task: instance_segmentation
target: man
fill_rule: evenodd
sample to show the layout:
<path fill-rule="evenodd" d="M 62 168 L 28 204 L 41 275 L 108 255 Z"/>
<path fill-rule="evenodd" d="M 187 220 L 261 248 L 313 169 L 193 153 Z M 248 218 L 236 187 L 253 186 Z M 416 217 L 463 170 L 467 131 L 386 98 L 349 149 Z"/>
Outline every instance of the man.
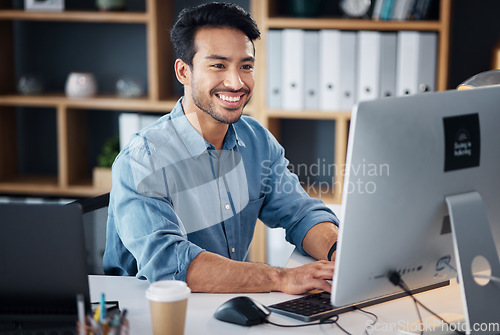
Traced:
<path fill-rule="evenodd" d="M 283 149 L 268 131 L 253 119 L 242 115 L 243 109 L 250 99 L 254 86 L 254 40 L 261 36 L 250 14 L 235 5 L 213 3 L 182 11 L 171 33 L 172 42 L 179 58 L 174 62 L 177 79 L 184 85 L 184 94 L 173 110 L 151 126 L 138 133 L 116 159 L 113 168 L 113 186 L 110 200 L 104 268 L 107 274 L 132 275 L 152 281 L 163 279 L 185 280 L 193 292 L 249 292 L 282 291 L 293 295 L 316 288 L 329 291 L 334 262 L 327 261 L 335 250 L 338 219 L 320 200 L 310 198 L 301 187 L 296 176 L 289 172 Z M 293 269 L 283 269 L 245 261 L 258 216 L 268 227 L 285 227 L 288 241 L 295 244 L 300 251 L 321 261 Z"/>

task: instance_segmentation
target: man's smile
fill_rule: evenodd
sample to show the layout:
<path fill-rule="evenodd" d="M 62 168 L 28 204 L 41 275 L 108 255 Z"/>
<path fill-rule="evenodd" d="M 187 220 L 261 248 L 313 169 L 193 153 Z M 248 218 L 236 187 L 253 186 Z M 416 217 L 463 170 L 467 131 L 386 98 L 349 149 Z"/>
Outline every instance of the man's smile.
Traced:
<path fill-rule="evenodd" d="M 243 98 L 245 94 L 244 92 L 219 92 L 215 93 L 215 97 L 216 96 L 223 106 L 230 108 L 238 108 L 241 104 L 243 100 Z"/>

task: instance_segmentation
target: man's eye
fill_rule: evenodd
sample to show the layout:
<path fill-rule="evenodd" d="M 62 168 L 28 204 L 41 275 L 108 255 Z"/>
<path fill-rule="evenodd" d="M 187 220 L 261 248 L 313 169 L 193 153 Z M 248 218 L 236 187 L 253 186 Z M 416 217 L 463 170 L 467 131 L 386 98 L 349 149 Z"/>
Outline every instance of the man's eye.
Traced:
<path fill-rule="evenodd" d="M 214 67 L 218 69 L 223 69 L 224 67 L 224 65 L 222 64 L 213 64 L 212 67 Z"/>
<path fill-rule="evenodd" d="M 248 64 L 245 65 L 244 66 L 243 64 L 242 69 L 246 70 L 250 70 L 253 69 L 253 66 Z"/>

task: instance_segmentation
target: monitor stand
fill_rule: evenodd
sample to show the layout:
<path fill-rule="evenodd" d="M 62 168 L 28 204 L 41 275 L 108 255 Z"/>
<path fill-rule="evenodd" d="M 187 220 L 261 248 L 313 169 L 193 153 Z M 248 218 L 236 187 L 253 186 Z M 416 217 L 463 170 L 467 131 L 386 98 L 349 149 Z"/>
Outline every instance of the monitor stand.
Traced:
<path fill-rule="evenodd" d="M 491 269 L 491 276 L 500 278 L 500 263 L 482 199 L 478 191 L 445 197 L 450 217 L 457 271 L 457 278 L 461 291 L 466 333 L 482 334 L 499 333 L 498 329 L 487 329 L 483 333 L 483 328 L 499 324 L 498 312 L 500 308 L 500 285 L 490 280 L 485 284 L 479 284 L 474 277 L 472 264 L 482 257 L 488 262 Z"/>

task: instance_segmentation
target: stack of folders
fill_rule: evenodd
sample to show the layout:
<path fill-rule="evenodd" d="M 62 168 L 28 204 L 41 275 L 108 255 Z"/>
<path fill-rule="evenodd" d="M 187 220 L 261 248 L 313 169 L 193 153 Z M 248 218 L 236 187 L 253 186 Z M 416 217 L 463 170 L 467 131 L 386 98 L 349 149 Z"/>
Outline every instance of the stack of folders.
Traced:
<path fill-rule="evenodd" d="M 393 96 L 407 95 L 422 92 L 435 91 L 437 48 L 437 32 L 402 31 L 396 32 L 360 31 L 281 29 L 270 29 L 267 38 L 267 106 L 272 109 L 297 110 L 319 110 L 327 112 L 338 111 L 350 111 L 355 104 L 361 101 Z"/>

